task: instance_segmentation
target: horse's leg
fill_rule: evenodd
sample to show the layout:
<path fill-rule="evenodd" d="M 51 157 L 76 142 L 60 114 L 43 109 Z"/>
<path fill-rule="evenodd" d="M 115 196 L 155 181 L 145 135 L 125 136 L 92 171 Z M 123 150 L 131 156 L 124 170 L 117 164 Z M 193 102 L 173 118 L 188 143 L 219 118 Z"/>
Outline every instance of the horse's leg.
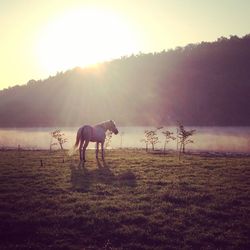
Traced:
<path fill-rule="evenodd" d="M 101 146 L 102 156 L 102 160 L 105 161 L 104 156 L 104 142 L 105 141 L 101 142 Z"/>
<path fill-rule="evenodd" d="M 98 160 L 99 146 L 99 142 L 96 142 L 96 160 Z"/>
<path fill-rule="evenodd" d="M 97 142 L 96 145 L 96 158 L 97 164 L 99 168 L 103 166 L 101 164 L 98 157 L 99 149 L 99 142 Z"/>
<path fill-rule="evenodd" d="M 82 148 L 84 141 L 85 140 L 81 140 L 80 143 L 79 149 L 80 163 L 81 163 L 83 159 L 82 156 Z"/>
<path fill-rule="evenodd" d="M 85 157 L 85 152 L 87 147 L 89 143 L 89 140 L 85 140 L 85 142 L 83 146 L 83 161 L 86 162 Z"/>

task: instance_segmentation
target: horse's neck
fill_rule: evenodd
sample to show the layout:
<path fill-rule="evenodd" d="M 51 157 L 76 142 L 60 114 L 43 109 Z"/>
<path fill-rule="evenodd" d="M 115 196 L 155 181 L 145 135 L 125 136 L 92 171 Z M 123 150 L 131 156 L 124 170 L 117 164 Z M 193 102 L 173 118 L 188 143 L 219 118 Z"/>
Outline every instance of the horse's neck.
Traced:
<path fill-rule="evenodd" d="M 108 129 L 107 123 L 103 123 L 103 125 L 102 125 L 105 131 L 105 133 Z"/>
<path fill-rule="evenodd" d="M 106 122 L 103 123 L 95 125 L 97 126 L 95 127 L 102 127 L 106 133 L 107 129 L 108 131 L 108 127 Z"/>

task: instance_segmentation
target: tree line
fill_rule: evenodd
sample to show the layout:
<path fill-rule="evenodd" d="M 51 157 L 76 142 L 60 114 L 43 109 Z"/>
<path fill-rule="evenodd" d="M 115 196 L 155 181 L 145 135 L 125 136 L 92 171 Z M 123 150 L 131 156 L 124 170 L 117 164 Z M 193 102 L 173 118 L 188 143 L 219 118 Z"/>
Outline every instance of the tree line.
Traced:
<path fill-rule="evenodd" d="M 227 38 L 223 37 L 214 42 L 203 42 L 156 53 L 141 53 L 137 55 L 132 55 L 100 64 L 94 68 L 75 68 L 64 72 L 60 72 L 44 80 L 31 80 L 25 85 L 17 86 L 0 91 L 0 127 L 50 126 L 77 126 L 84 123 L 92 124 L 107 119 L 114 119 L 121 125 L 147 125 L 152 126 L 156 124 L 173 125 L 176 120 L 182 120 L 187 126 L 243 126 L 250 125 L 249 107 L 250 101 L 250 34 L 241 38 L 234 36 Z"/>

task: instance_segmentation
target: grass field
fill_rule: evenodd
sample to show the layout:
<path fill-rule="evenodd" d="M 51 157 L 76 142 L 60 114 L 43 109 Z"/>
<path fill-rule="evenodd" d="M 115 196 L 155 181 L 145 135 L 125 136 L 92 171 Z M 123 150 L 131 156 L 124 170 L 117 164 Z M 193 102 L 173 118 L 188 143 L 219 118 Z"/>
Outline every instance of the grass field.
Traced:
<path fill-rule="evenodd" d="M 124 249 L 250 249 L 250 244 L 250 157 L 204 157 L 197 155 L 187 155 L 179 161 L 177 156 L 148 154 L 139 150 L 113 150 L 107 151 L 107 167 L 97 166 L 94 156 L 94 151 L 90 150 L 86 152 L 88 161 L 84 168 L 77 168 L 78 156 L 67 157 L 63 163 L 62 152 L 36 151 L 0 151 L 0 224 L 1 242 L 0 249 Z M 39 161 L 43 160 L 43 167 Z"/>

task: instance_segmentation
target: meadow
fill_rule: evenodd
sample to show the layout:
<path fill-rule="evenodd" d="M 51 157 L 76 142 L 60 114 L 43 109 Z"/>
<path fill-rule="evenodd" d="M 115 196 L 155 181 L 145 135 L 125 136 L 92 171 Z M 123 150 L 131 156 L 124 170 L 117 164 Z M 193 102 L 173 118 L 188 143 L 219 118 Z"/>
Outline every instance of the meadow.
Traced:
<path fill-rule="evenodd" d="M 98 165 L 95 160 L 93 150 L 87 150 L 87 162 L 84 168 L 78 167 L 78 155 L 64 157 L 62 151 L 30 150 L 23 151 L 11 150 L 0 151 L 0 232 L 1 242 L 0 249 L 70 249 L 74 250 L 93 249 L 250 249 L 249 235 L 250 231 L 250 156 L 237 156 L 185 155 L 179 160 L 177 155 L 170 153 L 166 155 L 145 153 L 145 151 L 136 149 L 124 150 L 115 149 L 106 151 L 106 166 Z"/>

